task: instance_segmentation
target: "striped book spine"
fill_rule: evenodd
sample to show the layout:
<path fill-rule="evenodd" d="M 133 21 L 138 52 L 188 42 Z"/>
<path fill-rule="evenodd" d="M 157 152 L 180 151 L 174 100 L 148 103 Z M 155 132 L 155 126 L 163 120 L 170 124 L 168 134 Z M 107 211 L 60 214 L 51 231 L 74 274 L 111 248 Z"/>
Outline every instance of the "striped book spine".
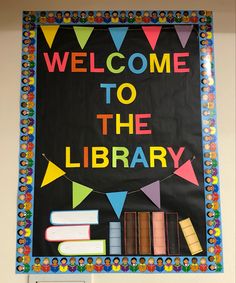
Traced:
<path fill-rule="evenodd" d="M 124 238 L 125 254 L 128 255 L 136 255 L 137 253 L 137 225 L 136 212 L 125 212 L 124 215 Z"/>
<path fill-rule="evenodd" d="M 192 255 L 194 255 L 199 253 L 203 251 L 197 235 L 190 219 L 191 218 L 189 218 L 179 221 L 180 226 L 186 241 L 190 251 Z"/>
<path fill-rule="evenodd" d="M 139 254 L 143 255 L 147 255 L 151 254 L 151 236 L 150 217 L 150 212 L 138 212 L 138 228 L 139 250 Z"/>
<path fill-rule="evenodd" d="M 121 223 L 119 222 L 109 222 L 109 238 L 110 254 L 113 255 L 120 255 L 121 253 Z"/>
<path fill-rule="evenodd" d="M 152 214 L 153 232 L 153 243 L 154 255 L 165 255 L 166 253 L 166 242 L 165 223 L 165 217 L 164 212 L 153 212 Z"/>

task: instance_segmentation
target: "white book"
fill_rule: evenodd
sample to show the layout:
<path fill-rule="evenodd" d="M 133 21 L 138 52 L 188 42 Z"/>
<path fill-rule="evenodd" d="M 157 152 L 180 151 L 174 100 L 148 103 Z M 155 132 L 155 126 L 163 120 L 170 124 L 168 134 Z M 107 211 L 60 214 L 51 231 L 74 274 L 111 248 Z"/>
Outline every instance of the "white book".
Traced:
<path fill-rule="evenodd" d="M 89 240 L 90 238 L 90 225 L 74 225 L 72 226 L 68 225 L 66 226 L 52 226 L 47 228 L 45 232 L 45 238 L 47 241 L 54 242 L 70 240 Z"/>
<path fill-rule="evenodd" d="M 98 224 L 98 210 L 69 210 L 67 211 L 52 211 L 50 217 L 50 221 L 52 225 L 71 225 L 90 224 Z"/>
<path fill-rule="evenodd" d="M 85 255 L 83 256 L 90 255 L 106 255 L 106 240 L 82 240 L 80 241 L 69 241 L 61 242 L 58 246 L 58 250 L 60 254 L 65 256 L 80 255 Z"/>

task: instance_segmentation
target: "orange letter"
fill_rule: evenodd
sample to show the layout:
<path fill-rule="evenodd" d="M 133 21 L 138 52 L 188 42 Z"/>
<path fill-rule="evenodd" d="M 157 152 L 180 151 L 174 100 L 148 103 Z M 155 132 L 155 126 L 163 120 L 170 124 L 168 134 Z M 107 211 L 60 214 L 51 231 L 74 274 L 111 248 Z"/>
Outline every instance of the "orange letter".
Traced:
<path fill-rule="evenodd" d="M 77 52 L 79 53 L 72 52 L 71 57 L 71 71 L 74 72 L 87 72 L 87 68 L 77 68 L 76 65 L 79 64 L 83 64 L 84 62 L 84 60 L 82 59 L 76 59 L 77 56 L 86 57 L 87 57 L 87 53 L 85 52 Z"/>
<path fill-rule="evenodd" d="M 103 135 L 107 135 L 107 121 L 108 119 L 112 119 L 113 118 L 113 114 L 97 114 L 97 119 L 102 119 L 102 133 Z"/>

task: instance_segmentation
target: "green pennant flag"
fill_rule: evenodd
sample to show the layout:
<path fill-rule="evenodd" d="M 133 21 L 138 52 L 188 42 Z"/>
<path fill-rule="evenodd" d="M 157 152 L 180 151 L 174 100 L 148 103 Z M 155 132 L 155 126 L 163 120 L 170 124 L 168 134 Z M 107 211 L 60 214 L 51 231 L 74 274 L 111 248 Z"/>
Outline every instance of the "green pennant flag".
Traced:
<path fill-rule="evenodd" d="M 90 188 L 81 184 L 74 182 L 73 181 L 72 188 L 73 192 L 72 193 L 72 198 L 73 208 L 74 208 L 80 204 L 80 203 L 94 190 Z"/>
<path fill-rule="evenodd" d="M 77 38 L 78 42 L 80 45 L 81 49 L 83 49 L 87 42 L 94 28 L 92 27 L 82 27 L 74 26 L 73 28 Z"/>

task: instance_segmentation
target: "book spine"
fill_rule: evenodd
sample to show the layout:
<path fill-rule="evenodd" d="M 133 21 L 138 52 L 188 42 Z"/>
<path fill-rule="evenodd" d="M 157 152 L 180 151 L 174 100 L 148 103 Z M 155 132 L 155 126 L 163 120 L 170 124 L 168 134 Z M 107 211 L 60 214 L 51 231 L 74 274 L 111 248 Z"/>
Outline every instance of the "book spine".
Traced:
<path fill-rule="evenodd" d="M 67 211 L 52 211 L 50 215 L 50 223 L 53 225 L 72 225 L 91 224 L 98 224 L 98 210 L 83 210 L 79 211 L 69 210 Z"/>
<path fill-rule="evenodd" d="M 106 255 L 106 240 L 82 240 L 78 241 L 67 241 L 61 242 L 58 246 L 58 252 L 62 255 L 66 256 L 66 255 L 70 256 L 81 255 Z"/>
<path fill-rule="evenodd" d="M 178 218 L 178 213 L 166 213 L 166 226 L 167 244 L 167 251 L 168 255 L 179 255 L 180 253 L 180 244 L 179 237 Z"/>
<path fill-rule="evenodd" d="M 151 254 L 151 237 L 150 216 L 150 212 L 138 212 L 138 230 L 139 248 L 139 254 L 143 255 L 147 255 Z"/>
<path fill-rule="evenodd" d="M 57 242 L 69 240 L 90 240 L 90 225 L 67 225 L 65 226 L 51 226 L 46 229 L 45 234 L 45 239 L 48 241 L 53 242 Z"/>
<path fill-rule="evenodd" d="M 152 215 L 153 234 L 153 245 L 154 255 L 165 255 L 166 253 L 166 242 L 165 223 L 165 217 L 164 212 L 153 212 Z"/>
<path fill-rule="evenodd" d="M 199 253 L 203 251 L 197 235 L 190 219 L 191 218 L 188 218 L 181 221 L 179 221 L 180 226 L 190 251 L 192 255 L 198 254 Z"/>
<path fill-rule="evenodd" d="M 113 255 L 120 255 L 121 253 L 121 223 L 119 222 L 109 222 L 109 240 L 110 254 Z"/>
<path fill-rule="evenodd" d="M 124 215 L 124 238 L 125 254 L 128 255 L 136 255 L 137 253 L 137 225 L 136 212 L 125 212 Z"/>

